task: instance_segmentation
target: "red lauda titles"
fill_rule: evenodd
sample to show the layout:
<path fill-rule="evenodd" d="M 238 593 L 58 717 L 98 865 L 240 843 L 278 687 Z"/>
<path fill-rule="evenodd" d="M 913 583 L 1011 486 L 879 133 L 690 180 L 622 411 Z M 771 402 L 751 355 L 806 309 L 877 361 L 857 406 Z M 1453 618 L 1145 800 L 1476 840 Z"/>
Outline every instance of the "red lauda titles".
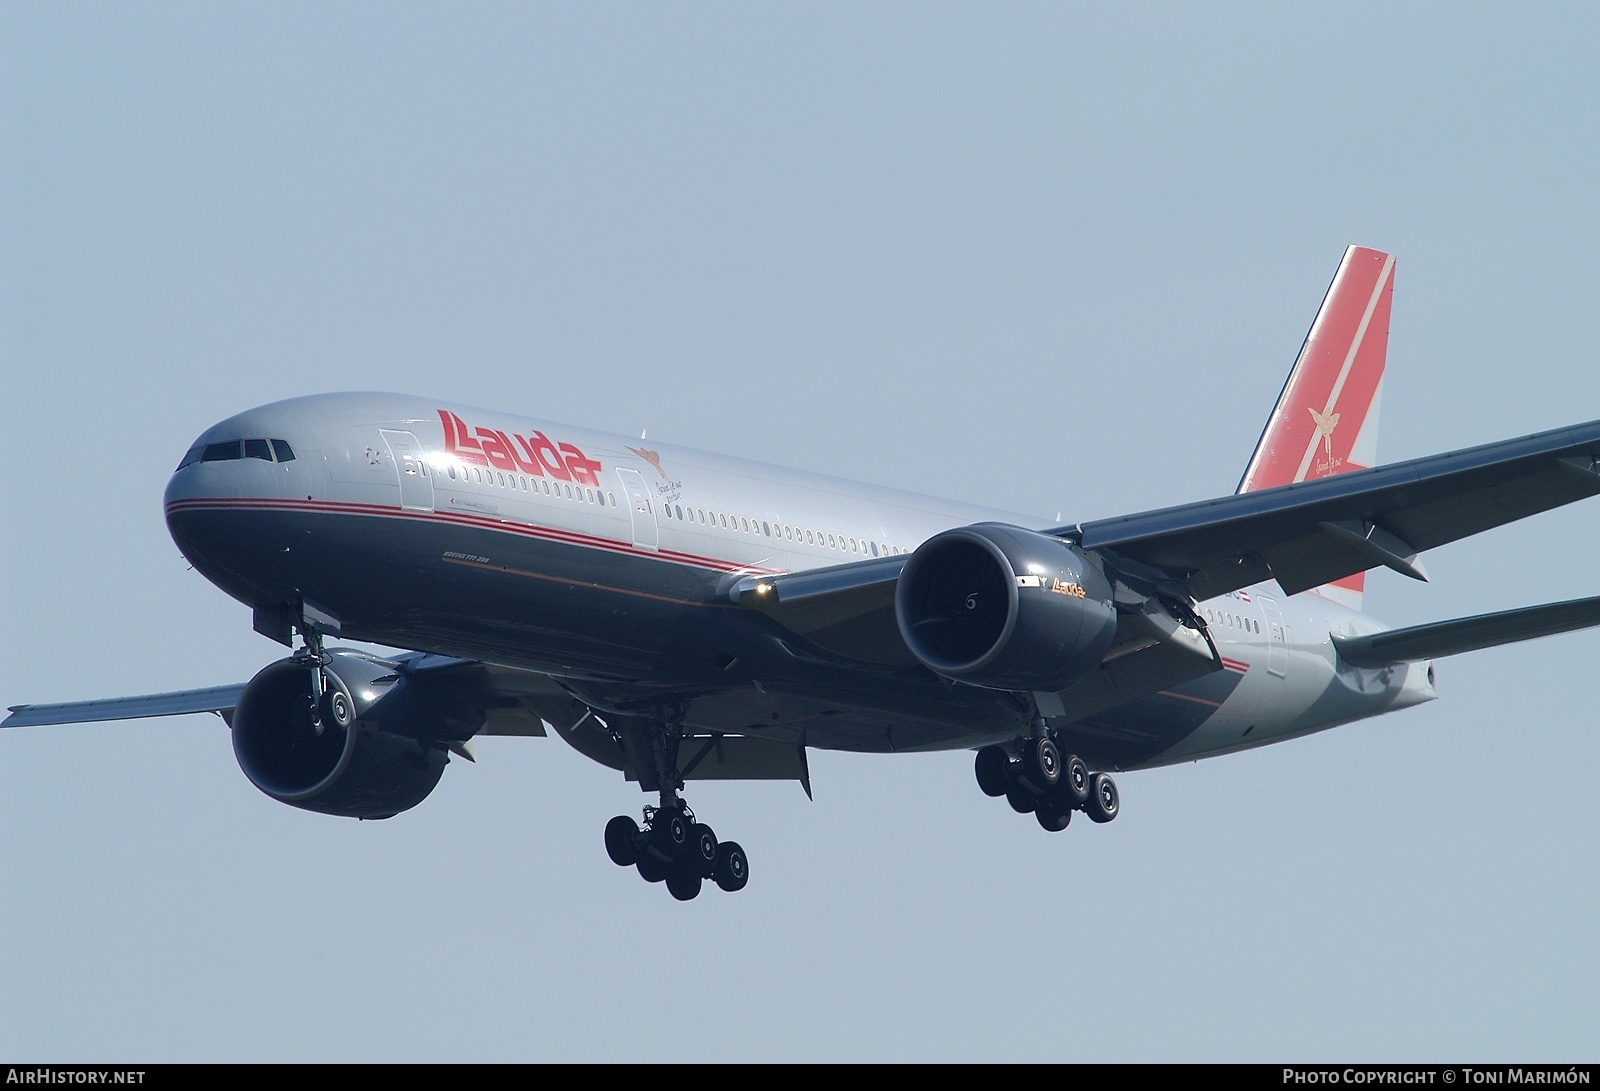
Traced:
<path fill-rule="evenodd" d="M 505 471 L 541 476 L 591 486 L 599 486 L 600 462 L 589 458 L 573 444 L 552 442 L 543 432 L 535 431 L 528 437 L 478 426 L 470 432 L 461 418 L 445 410 L 438 410 L 444 429 L 445 452 L 469 465 L 490 466 Z"/>

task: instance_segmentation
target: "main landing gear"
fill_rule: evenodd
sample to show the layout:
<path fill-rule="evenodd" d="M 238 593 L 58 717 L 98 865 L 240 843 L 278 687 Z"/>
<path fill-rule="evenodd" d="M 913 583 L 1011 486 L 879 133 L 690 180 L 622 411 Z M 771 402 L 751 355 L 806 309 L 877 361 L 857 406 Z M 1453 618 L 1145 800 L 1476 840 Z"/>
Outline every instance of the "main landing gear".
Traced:
<path fill-rule="evenodd" d="M 978 750 L 975 761 L 975 776 L 982 791 L 992 797 L 1004 796 L 1015 812 L 1034 814 L 1040 826 L 1051 833 L 1066 829 L 1074 811 L 1083 811 L 1091 820 L 1101 824 L 1115 819 L 1119 808 L 1117 788 L 1111 777 L 1103 773 L 1090 774 L 1084 761 L 1075 755 L 1062 755 L 1055 741 L 1046 734 L 1024 740 L 1015 762 L 1005 748 L 994 744 Z"/>
<path fill-rule="evenodd" d="M 678 773 L 677 753 L 682 734 L 679 725 L 658 721 L 650 723 L 649 734 L 660 793 L 659 806 L 645 806 L 643 826 L 624 814 L 611 819 L 604 830 L 607 854 L 617 866 L 634 867 L 648 883 L 664 882 L 672 897 L 685 902 L 698 896 L 707 878 L 726 892 L 742 890 L 749 878 L 749 864 L 743 848 L 736 842 L 719 840 L 710 826 L 697 821 L 692 810 L 677 794 L 683 785 Z"/>
<path fill-rule="evenodd" d="M 742 847 L 733 841 L 720 842 L 710 826 L 696 822 L 692 811 L 679 800 L 675 808 L 645 807 L 645 823 L 642 827 L 629 816 L 616 816 L 605 827 L 605 844 L 609 856 L 618 866 L 634 866 L 647 882 L 664 882 L 673 897 L 683 902 L 698 897 L 705 879 L 713 880 L 722 890 L 733 892 L 742 889 L 749 879 L 748 862 Z"/>

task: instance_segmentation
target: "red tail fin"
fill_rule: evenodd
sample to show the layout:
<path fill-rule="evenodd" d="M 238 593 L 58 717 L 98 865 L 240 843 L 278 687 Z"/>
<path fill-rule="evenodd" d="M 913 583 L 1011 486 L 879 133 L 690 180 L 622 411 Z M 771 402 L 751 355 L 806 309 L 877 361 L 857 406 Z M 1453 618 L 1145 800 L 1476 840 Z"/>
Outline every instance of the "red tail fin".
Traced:
<path fill-rule="evenodd" d="M 1375 250 L 1352 246 L 1347 250 L 1237 490 L 1241 493 L 1367 468 L 1375 463 L 1381 386 L 1386 357 L 1393 285 L 1394 257 Z M 1345 594 L 1334 596 L 1358 606 L 1363 583 L 1359 574 L 1336 585 Z"/>

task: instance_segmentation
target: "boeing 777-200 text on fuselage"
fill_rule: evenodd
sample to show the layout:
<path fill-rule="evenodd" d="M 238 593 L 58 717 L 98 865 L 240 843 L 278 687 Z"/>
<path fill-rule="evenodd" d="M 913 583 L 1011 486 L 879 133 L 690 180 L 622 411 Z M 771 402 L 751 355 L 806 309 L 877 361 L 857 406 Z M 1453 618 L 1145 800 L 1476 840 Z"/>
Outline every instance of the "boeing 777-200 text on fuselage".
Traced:
<path fill-rule="evenodd" d="M 1600 492 L 1600 421 L 1383 467 L 1375 455 L 1395 260 L 1372 249 L 1348 249 L 1234 496 L 1072 526 L 417 397 L 382 394 L 313 395 L 249 410 L 206 429 L 182 459 L 165 492 L 170 534 L 198 571 L 253 610 L 255 629 L 297 649 L 243 684 L 126 699 L 15 707 L 3 727 L 217 711 L 229 724 L 239 765 L 259 790 L 297 808 L 357 818 L 386 818 L 419 804 L 475 735 L 555 735 L 658 796 L 642 819 L 613 818 L 603 840 L 612 859 L 688 900 L 709 880 L 735 891 L 749 878 L 745 852 L 696 820 L 680 793 L 692 779 L 797 779 L 809 791 L 807 748 L 873 752 L 974 748 L 979 787 L 1057 831 L 1079 810 L 1099 823 L 1117 816 L 1118 792 L 1109 774 L 1253 748 L 1433 699 L 1433 657 L 1600 624 L 1600 597 L 1387 631 L 1361 612 L 1362 573 L 1380 565 L 1422 580 L 1421 551 Z M 412 650 L 392 657 L 324 647 L 326 636 Z"/>

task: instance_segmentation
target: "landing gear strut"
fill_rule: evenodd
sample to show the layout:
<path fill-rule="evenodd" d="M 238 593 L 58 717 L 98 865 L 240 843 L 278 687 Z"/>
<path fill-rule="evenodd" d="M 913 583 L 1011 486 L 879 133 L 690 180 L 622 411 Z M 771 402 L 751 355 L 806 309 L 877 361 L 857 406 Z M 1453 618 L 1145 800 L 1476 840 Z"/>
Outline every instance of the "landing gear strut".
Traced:
<path fill-rule="evenodd" d="M 304 646 L 295 652 L 293 658 L 311 672 L 310 698 L 307 711 L 310 724 L 317 735 L 321 735 L 328 726 L 344 729 L 350 727 L 355 718 L 355 711 L 347 694 L 336 686 L 329 686 L 325 668 L 329 661 L 324 649 L 322 632 L 307 623 L 300 628 Z"/>
<path fill-rule="evenodd" d="M 1103 773 L 1090 774 L 1086 764 L 1077 755 L 1063 755 L 1054 739 L 1041 731 L 1021 743 L 1016 761 L 1006 748 L 995 744 L 978 750 L 973 768 L 981 791 L 992 797 L 1004 796 L 1012 808 L 1020 814 L 1032 813 L 1042 828 L 1053 833 L 1066 829 L 1074 811 L 1081 811 L 1098 824 L 1115 819 L 1119 806 L 1117 788 L 1111 777 Z"/>
<path fill-rule="evenodd" d="M 685 902 L 698 896 L 707 878 L 728 893 L 743 889 L 749 879 L 749 863 L 739 843 L 719 840 L 710 826 L 697 821 L 693 812 L 678 794 L 683 785 L 678 773 L 677 752 L 682 736 L 681 727 L 659 718 L 650 724 L 650 742 L 660 790 L 658 805 L 644 807 L 642 826 L 627 815 L 612 818 L 605 828 L 605 849 L 614 863 L 623 867 L 633 866 L 647 882 L 664 882 L 673 897 Z"/>

